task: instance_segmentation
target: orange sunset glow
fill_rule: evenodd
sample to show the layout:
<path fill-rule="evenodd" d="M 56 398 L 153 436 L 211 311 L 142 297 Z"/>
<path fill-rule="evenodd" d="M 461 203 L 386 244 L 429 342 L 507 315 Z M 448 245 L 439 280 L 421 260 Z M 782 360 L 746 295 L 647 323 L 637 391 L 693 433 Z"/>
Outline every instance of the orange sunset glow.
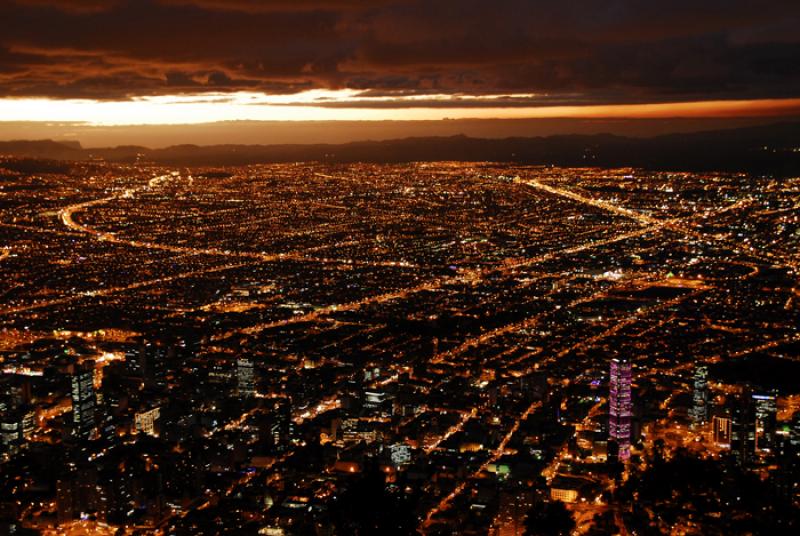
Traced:
<path fill-rule="evenodd" d="M 224 143 L 232 139 L 245 143 L 343 142 L 397 137 L 460 134 L 492 137 L 604 132 L 642 136 L 693 130 L 738 127 L 800 117 L 800 75 L 796 66 L 797 30 L 781 10 L 746 1 L 698 6 L 682 0 L 669 8 L 623 0 L 604 11 L 588 0 L 566 3 L 520 0 L 434 0 L 315 0 L 303 3 L 278 0 L 79 0 L 11 0 L 0 3 L 0 139 L 48 138 L 103 143 L 96 127 L 106 127 L 107 143 L 158 146 L 188 142 Z M 226 124 L 244 121 L 263 124 L 262 131 L 210 128 L 139 132 L 130 128 Z M 331 129 L 304 130 L 300 124 L 327 123 Z"/>
<path fill-rule="evenodd" d="M 272 96 L 254 93 L 211 94 L 194 97 L 176 96 L 141 97 L 124 101 L 32 99 L 0 99 L 0 114 L 6 121 L 48 121 L 83 122 L 94 125 L 138 125 L 189 124 L 238 120 L 291 121 L 389 121 L 466 119 L 599 118 L 747 117 L 758 116 L 769 117 L 800 113 L 800 99 L 773 99 L 685 102 L 645 104 L 612 104 L 569 106 L 541 106 L 521 105 L 510 107 L 503 105 L 503 97 L 435 95 L 423 97 L 362 97 L 360 93 L 351 90 L 331 91 L 313 90 L 289 96 Z M 392 107 L 373 107 L 387 102 Z M 535 101 L 536 97 L 525 95 L 528 100 Z M 472 107 L 459 106 L 468 101 Z"/>

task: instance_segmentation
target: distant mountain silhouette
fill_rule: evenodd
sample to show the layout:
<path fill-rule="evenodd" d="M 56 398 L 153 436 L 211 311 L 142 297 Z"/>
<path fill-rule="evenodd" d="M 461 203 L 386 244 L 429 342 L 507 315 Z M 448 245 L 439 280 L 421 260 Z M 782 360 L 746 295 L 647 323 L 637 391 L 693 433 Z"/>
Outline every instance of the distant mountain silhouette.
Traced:
<path fill-rule="evenodd" d="M 50 140 L 41 140 L 33 141 L 21 140 L 17 141 L 0 142 L 0 155 L 34 158 L 42 158 L 60 160 L 78 160 L 85 159 L 86 155 L 81 146 L 72 142 L 57 142 Z"/>
<path fill-rule="evenodd" d="M 481 139 L 462 136 L 400 139 L 384 141 L 365 141 L 336 145 L 328 144 L 306 145 L 178 145 L 161 149 L 132 146 L 92 149 L 85 149 L 74 143 L 63 144 L 49 140 L 0 142 L 0 154 L 23 157 L 63 160 L 84 160 L 99 157 L 111 162 L 130 163 L 138 160 L 178 166 L 227 166 L 263 163 L 303 161 L 392 163 L 414 161 L 490 161 L 567 166 L 627 166 L 666 170 L 736 170 L 784 175 L 800 174 L 800 123 L 779 123 L 771 125 L 683 134 L 673 134 L 647 138 L 630 138 L 607 134 L 495 139 Z"/>

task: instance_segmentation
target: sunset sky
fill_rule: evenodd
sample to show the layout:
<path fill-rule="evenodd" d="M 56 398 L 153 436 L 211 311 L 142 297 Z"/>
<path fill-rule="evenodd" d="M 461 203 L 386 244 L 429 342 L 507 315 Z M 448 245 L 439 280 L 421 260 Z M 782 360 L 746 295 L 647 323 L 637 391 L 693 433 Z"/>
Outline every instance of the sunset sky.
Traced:
<path fill-rule="evenodd" d="M 83 122 L 91 126 L 192 124 L 237 120 L 274 121 L 434 121 L 446 119 L 627 119 L 785 117 L 800 116 L 800 1 L 677 0 L 669 3 L 632 0 L 543 2 L 534 0 L 293 0 L 5 0 L 0 3 L 0 122 Z M 0 127 L 0 136 L 8 138 L 12 129 Z"/>

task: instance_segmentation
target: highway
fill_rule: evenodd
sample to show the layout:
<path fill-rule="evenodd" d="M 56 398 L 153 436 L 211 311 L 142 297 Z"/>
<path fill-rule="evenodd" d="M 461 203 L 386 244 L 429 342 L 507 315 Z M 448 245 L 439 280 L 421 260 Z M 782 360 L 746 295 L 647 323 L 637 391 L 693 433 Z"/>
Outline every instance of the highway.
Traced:
<path fill-rule="evenodd" d="M 752 198 L 746 197 L 721 209 L 702 215 L 690 218 L 658 219 L 605 201 L 587 197 L 566 189 L 553 187 L 534 179 L 516 179 L 515 182 L 555 195 L 608 211 L 615 214 L 627 217 L 645 225 L 652 225 L 665 228 L 682 233 L 707 242 L 716 242 L 721 243 L 740 253 L 751 256 L 769 264 L 773 264 L 789 268 L 795 271 L 800 271 L 800 263 L 792 259 L 777 255 L 768 250 L 760 249 L 746 243 L 701 233 L 685 224 L 700 218 L 708 219 L 733 210 L 737 210 L 748 206 L 754 202 Z"/>
<path fill-rule="evenodd" d="M 665 222 L 626 208 L 607 202 L 583 196 L 571 191 L 551 186 L 534 179 L 516 179 L 515 182 L 526 185 L 551 194 L 563 197 L 619 215 L 635 220 L 644 225 L 661 225 Z"/>
<path fill-rule="evenodd" d="M 213 267 L 206 269 L 185 272 L 169 276 L 137 282 L 124 286 L 85 291 L 71 295 L 19 306 L 0 308 L 0 316 L 20 313 L 55 306 L 63 305 L 89 297 L 103 297 L 160 284 L 167 283 L 187 278 L 249 266 L 250 263 L 237 264 Z"/>

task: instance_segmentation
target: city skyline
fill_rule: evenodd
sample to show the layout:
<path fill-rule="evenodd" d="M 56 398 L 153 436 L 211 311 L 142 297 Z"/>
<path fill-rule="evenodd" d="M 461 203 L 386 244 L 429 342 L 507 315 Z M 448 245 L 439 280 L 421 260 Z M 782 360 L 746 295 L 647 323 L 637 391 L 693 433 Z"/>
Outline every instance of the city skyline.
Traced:
<path fill-rule="evenodd" d="M 800 535 L 800 53 L 800 2 L 785 0 L 638 1 L 454 0 L 0 0 L 0 534 L 40 536 L 745 536 Z"/>

